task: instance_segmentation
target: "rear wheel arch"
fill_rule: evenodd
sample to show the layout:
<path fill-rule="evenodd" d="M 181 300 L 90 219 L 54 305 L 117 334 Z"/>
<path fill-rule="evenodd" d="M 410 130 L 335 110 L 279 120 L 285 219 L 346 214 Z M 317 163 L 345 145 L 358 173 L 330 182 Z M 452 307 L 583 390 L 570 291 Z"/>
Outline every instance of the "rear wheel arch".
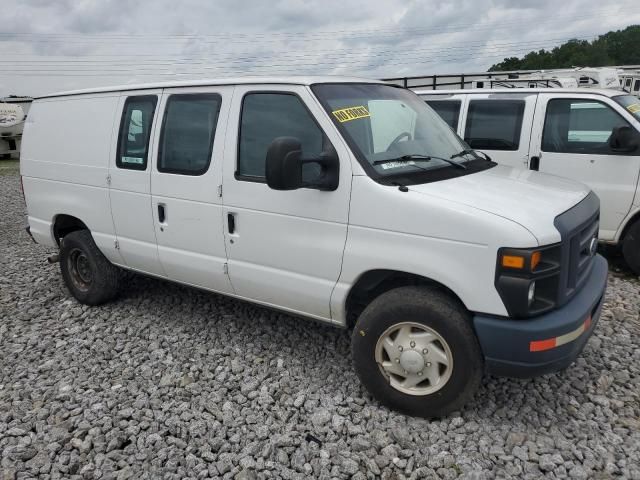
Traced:
<path fill-rule="evenodd" d="M 444 284 L 427 277 L 408 272 L 386 269 L 374 269 L 362 273 L 350 289 L 345 302 L 345 316 L 348 329 L 352 328 L 355 324 L 359 316 L 370 303 L 382 294 L 399 287 L 414 286 L 428 286 L 443 292 L 454 300 L 459 303 L 461 307 L 468 311 L 464 303 L 456 293 Z"/>
<path fill-rule="evenodd" d="M 82 220 L 74 216 L 65 214 L 59 214 L 54 217 L 53 224 L 53 236 L 59 247 L 61 239 L 70 233 L 81 230 L 90 230 Z"/>

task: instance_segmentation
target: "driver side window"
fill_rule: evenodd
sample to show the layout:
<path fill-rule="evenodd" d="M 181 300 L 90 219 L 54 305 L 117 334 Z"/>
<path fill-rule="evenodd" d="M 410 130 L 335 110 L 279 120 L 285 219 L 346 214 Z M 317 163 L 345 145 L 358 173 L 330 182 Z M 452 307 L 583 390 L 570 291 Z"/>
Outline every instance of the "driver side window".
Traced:
<path fill-rule="evenodd" d="M 246 94 L 242 104 L 238 151 L 238 162 L 236 176 L 238 180 L 264 182 L 267 151 L 272 141 L 279 137 L 296 137 L 301 143 L 303 158 L 307 159 L 319 156 L 326 148 L 329 141 L 324 134 L 298 96 L 290 93 L 266 93 L 260 92 Z M 303 165 L 303 180 L 311 182 L 320 174 L 320 168 L 318 164 L 311 163 Z"/>
<path fill-rule="evenodd" d="M 622 117 L 607 105 L 598 101 L 587 99 L 553 99 L 548 102 L 542 141 L 542 150 L 546 152 L 561 153 L 600 154 L 616 154 L 609 148 L 609 139 L 615 127 L 630 125 Z"/>

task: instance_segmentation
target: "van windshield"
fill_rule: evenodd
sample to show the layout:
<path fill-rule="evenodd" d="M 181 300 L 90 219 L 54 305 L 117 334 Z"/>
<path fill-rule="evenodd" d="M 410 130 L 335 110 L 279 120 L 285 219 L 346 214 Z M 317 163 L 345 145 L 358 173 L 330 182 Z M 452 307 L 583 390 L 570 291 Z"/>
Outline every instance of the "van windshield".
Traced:
<path fill-rule="evenodd" d="M 459 176 L 488 168 L 496 164 L 480 157 L 422 100 L 411 91 L 388 85 L 374 84 L 319 84 L 312 87 L 313 91 L 338 128 L 369 175 L 378 180 L 390 177 L 400 177 L 410 178 L 409 183 L 421 183 Z M 460 168 L 455 163 L 463 164 L 465 168 Z"/>
<path fill-rule="evenodd" d="M 634 116 L 636 120 L 640 121 L 640 98 L 630 95 L 621 95 L 613 97 L 613 100 L 624 107 L 626 110 Z"/>

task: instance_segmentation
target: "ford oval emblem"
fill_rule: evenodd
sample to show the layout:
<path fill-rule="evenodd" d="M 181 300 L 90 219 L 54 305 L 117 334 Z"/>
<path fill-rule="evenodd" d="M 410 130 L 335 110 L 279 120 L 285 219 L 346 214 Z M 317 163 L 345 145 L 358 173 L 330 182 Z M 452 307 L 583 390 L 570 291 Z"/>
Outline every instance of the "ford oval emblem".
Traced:
<path fill-rule="evenodd" d="M 589 252 L 591 256 L 594 256 L 595 255 L 597 251 L 598 241 L 597 237 L 594 236 L 591 241 L 589 248 Z"/>

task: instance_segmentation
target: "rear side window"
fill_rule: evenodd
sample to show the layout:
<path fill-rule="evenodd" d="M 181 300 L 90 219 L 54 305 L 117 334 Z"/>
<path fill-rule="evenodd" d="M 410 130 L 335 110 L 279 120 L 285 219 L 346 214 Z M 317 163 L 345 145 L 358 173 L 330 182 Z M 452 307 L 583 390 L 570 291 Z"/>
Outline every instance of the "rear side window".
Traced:
<path fill-rule="evenodd" d="M 501 150 L 514 151 L 519 149 L 525 105 L 524 100 L 471 100 L 469 106 L 464 139 L 473 149 Z"/>
<path fill-rule="evenodd" d="M 615 127 L 629 125 L 623 118 L 607 105 L 598 101 L 585 99 L 553 99 L 548 102 L 542 141 L 542 150 L 547 152 L 562 153 L 612 154 L 608 141 Z"/>
<path fill-rule="evenodd" d="M 438 114 L 454 131 L 457 130 L 459 119 L 461 105 L 461 101 L 457 100 L 428 100 L 426 103 L 438 113 Z"/>
<path fill-rule="evenodd" d="M 237 178 L 245 180 L 263 181 L 265 176 L 266 157 L 267 151 L 272 141 L 276 138 L 285 136 L 297 138 L 301 142 L 303 158 L 310 158 L 318 156 L 323 150 L 324 142 L 328 142 L 319 126 L 315 122 L 299 97 L 293 94 L 283 93 L 251 93 L 244 96 L 242 107 L 238 153 Z M 303 165 L 303 178 L 309 180 L 319 173 L 318 164 L 312 164 Z"/>
<path fill-rule="evenodd" d="M 640 92 L 640 80 L 635 80 L 634 86 L 633 89 L 634 92 Z"/>
<path fill-rule="evenodd" d="M 214 138 L 221 104 L 221 97 L 217 94 L 180 94 L 170 96 L 166 104 L 160 141 L 157 167 L 159 172 L 189 175 L 203 175 L 208 169 L 211 158 Z"/>
<path fill-rule="evenodd" d="M 157 99 L 157 96 L 137 96 L 135 97 L 128 97 L 124 105 L 119 134 L 118 147 L 116 162 L 117 167 L 121 168 L 137 170 L 145 170 L 147 165 L 147 161 L 149 141 Z"/>

